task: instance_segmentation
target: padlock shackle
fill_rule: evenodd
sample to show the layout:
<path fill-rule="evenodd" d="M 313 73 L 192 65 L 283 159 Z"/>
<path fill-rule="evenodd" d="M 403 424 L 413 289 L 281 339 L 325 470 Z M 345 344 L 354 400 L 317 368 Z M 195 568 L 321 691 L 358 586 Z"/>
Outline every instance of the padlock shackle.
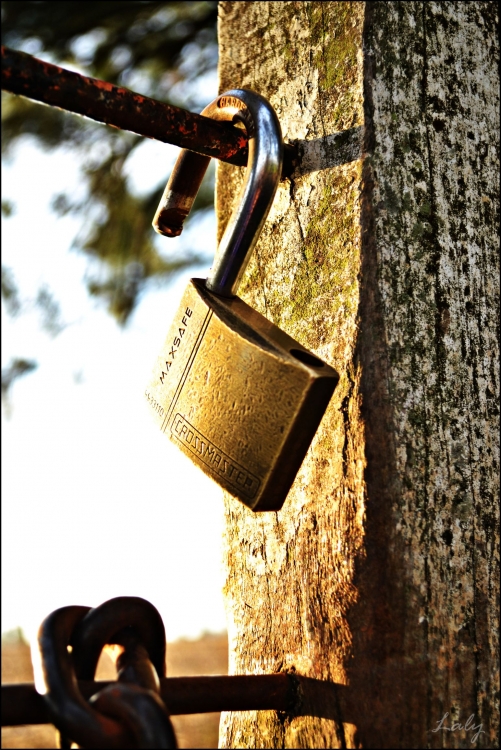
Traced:
<path fill-rule="evenodd" d="M 265 98 L 253 91 L 244 89 L 234 89 L 221 94 L 200 113 L 212 119 L 243 122 L 247 130 L 249 155 L 244 185 L 217 250 L 215 259 L 206 282 L 207 289 L 226 298 L 235 296 L 240 282 L 265 221 L 272 203 L 281 177 L 283 156 L 283 143 L 279 121 L 273 108 Z M 185 217 L 189 214 L 209 162 L 210 158 L 182 149 L 153 220 L 153 226 L 158 233 L 171 237 L 180 235 Z"/>

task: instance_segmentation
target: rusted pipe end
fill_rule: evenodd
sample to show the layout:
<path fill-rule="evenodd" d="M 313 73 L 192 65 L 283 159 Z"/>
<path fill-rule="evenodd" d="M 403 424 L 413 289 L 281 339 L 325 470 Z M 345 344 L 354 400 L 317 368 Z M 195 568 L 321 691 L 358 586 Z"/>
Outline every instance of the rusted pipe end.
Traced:
<path fill-rule="evenodd" d="M 191 210 L 211 158 L 189 151 L 182 151 L 177 161 L 163 194 L 152 223 L 154 230 L 161 235 L 172 238 L 179 236 L 182 232 L 184 223 Z"/>
<path fill-rule="evenodd" d="M 184 222 L 188 213 L 177 208 L 165 208 L 157 213 L 153 222 L 153 229 L 159 234 L 171 238 L 181 235 Z"/>

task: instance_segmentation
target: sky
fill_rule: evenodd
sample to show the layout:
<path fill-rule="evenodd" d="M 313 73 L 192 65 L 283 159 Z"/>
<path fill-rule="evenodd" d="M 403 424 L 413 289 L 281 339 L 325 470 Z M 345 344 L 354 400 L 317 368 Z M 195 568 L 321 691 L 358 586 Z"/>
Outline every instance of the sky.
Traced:
<path fill-rule="evenodd" d="M 153 366 L 190 275 L 205 277 L 210 265 L 188 270 L 169 286 L 148 292 L 125 329 L 120 329 L 101 303 L 89 297 L 83 284 L 89 261 L 80 253 L 68 250 L 80 226 L 72 215 L 59 218 L 49 209 L 52 196 L 65 190 L 74 197 L 81 188 L 77 162 L 70 151 L 42 152 L 27 138 L 16 149 L 13 160 L 2 162 L 3 197 L 15 204 L 14 216 L 2 221 L 2 264 L 10 268 L 26 305 L 16 317 L 9 316 L 2 301 L 2 369 L 15 357 L 38 361 L 37 369 L 14 381 L 8 411 L 2 406 L 2 633 L 20 626 L 31 641 L 43 619 L 56 608 L 73 604 L 95 606 L 117 595 L 143 596 L 157 607 L 165 623 L 168 641 L 226 629 L 222 595 L 221 549 L 223 526 L 222 491 L 186 458 L 156 427 L 143 394 Z M 166 181 L 179 149 L 145 139 L 131 160 L 129 178 L 137 194 Z M 155 236 L 155 242 L 198 248 L 212 257 L 215 249 L 215 220 L 212 212 L 175 241 Z M 45 286 L 60 305 L 63 329 L 53 338 L 41 326 L 40 311 L 27 301 Z"/>

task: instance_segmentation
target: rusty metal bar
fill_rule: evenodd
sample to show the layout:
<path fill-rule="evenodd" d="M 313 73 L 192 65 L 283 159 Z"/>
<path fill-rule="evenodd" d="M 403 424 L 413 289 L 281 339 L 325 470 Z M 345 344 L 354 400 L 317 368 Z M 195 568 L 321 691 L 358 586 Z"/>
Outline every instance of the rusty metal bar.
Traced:
<path fill-rule="evenodd" d="M 294 702 L 295 690 L 293 679 L 289 674 L 282 673 L 267 675 L 179 677 L 161 679 L 161 696 L 170 715 L 175 715 L 226 711 L 263 710 L 290 711 Z M 1 712 L 2 726 L 13 726 L 50 723 L 46 703 L 33 684 L 22 684 L 2 685 L 1 696 Z M 87 699 L 113 682 L 83 680 L 78 682 L 81 693 Z"/>
<path fill-rule="evenodd" d="M 16 51 L 2 46 L 2 89 L 73 113 L 79 114 L 114 127 L 177 146 L 239 166 L 245 166 L 247 162 L 247 137 L 242 130 L 224 122 L 219 122 L 94 78 L 87 77 L 41 60 L 22 52 Z M 293 172 L 296 149 L 287 143 L 285 148 L 282 178 L 290 176 Z"/>
<path fill-rule="evenodd" d="M 286 711 L 290 710 L 295 690 L 290 676 L 285 673 L 266 675 L 208 676 L 166 678 L 161 681 L 161 695 L 166 705 L 168 712 L 174 715 L 181 714 L 227 711 L 264 710 Z"/>

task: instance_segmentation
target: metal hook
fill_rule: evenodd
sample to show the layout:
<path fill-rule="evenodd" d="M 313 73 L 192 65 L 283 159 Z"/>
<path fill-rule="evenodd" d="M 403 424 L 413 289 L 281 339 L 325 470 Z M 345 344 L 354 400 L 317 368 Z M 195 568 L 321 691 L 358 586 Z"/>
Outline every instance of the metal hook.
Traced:
<path fill-rule="evenodd" d="M 249 152 L 246 176 L 238 202 L 231 216 L 218 248 L 214 262 L 206 282 L 207 289 L 224 297 L 235 297 L 241 279 L 268 214 L 281 176 L 283 156 L 283 144 L 280 125 L 274 109 L 264 97 L 252 91 L 244 89 L 230 90 L 219 96 L 200 113 L 215 120 L 242 121 L 246 128 L 249 140 Z M 210 158 L 182 149 L 153 220 L 153 227 L 159 233 L 172 238 L 181 234 L 184 221 L 191 209 L 209 162 Z"/>

